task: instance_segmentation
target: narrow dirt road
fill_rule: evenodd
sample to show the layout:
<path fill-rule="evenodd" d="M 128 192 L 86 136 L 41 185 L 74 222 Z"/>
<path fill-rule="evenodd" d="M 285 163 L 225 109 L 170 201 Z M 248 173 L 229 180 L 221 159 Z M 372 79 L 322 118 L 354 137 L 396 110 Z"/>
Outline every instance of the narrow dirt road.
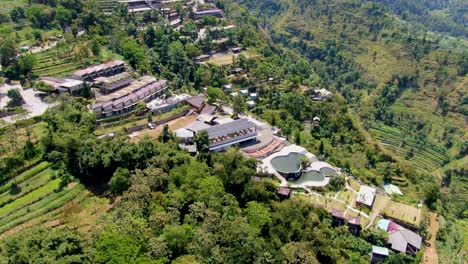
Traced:
<path fill-rule="evenodd" d="M 423 263 L 426 264 L 438 264 L 438 254 L 436 250 L 436 236 L 439 229 L 439 223 L 437 218 L 437 214 L 436 214 L 432 212 L 430 214 L 430 224 L 429 228 L 432 235 L 430 240 L 428 241 L 430 245 L 431 246 L 426 246 L 426 248 L 424 254 Z"/>

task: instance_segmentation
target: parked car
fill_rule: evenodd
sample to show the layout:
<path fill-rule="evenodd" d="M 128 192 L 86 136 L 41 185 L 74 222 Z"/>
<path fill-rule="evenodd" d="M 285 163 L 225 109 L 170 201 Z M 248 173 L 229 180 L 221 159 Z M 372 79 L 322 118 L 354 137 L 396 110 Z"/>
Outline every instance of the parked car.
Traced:
<path fill-rule="evenodd" d="M 155 129 L 156 127 L 157 126 L 153 123 L 148 123 L 148 128 L 151 129 Z"/>

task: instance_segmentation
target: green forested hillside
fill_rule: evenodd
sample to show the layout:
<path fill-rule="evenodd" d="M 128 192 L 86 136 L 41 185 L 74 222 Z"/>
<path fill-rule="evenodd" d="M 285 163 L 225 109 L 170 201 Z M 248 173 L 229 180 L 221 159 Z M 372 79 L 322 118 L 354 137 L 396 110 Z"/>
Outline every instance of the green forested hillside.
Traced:
<path fill-rule="evenodd" d="M 467 14 L 468 10 L 468 6 L 464 0 L 436 0 L 432 1 L 424 0 L 415 0 L 411 1 L 399 0 L 373 0 L 373 2 L 380 3 L 399 16 L 403 19 L 417 24 L 421 24 L 432 31 L 444 32 L 456 36 L 468 37 L 468 31 L 467 27 L 468 23 Z"/>
<path fill-rule="evenodd" d="M 429 38 L 430 34 L 416 34 L 411 28 L 400 23 L 379 4 L 363 1 L 277 1 L 273 4 L 269 1 L 241 1 L 240 2 L 259 12 L 259 22 L 268 32 L 275 42 L 306 56 L 313 64 L 315 72 L 319 77 L 309 81 L 311 85 L 339 91 L 344 95 L 359 115 L 365 127 L 371 131 L 374 136 L 391 149 L 399 148 L 395 153 L 399 158 L 407 159 L 421 169 L 431 172 L 439 166 L 464 155 L 466 136 L 466 95 L 468 90 L 466 73 L 468 69 L 467 61 L 466 42 L 463 38 L 451 49 L 441 48 L 438 42 Z M 429 153 L 418 155 L 427 162 L 435 166 L 421 166 L 409 151 L 412 147 Z"/>
<path fill-rule="evenodd" d="M 370 0 L 234 0 L 200 1 L 203 8 L 222 8 L 224 16 L 196 19 L 190 1 L 164 1 L 183 23 L 180 27 L 169 25 L 166 10 L 148 10 L 137 14 L 117 0 L 7 0 L 0 8 L 0 60 L 5 78 L 44 91 L 57 105 L 40 116 L 0 127 L 0 262 L 15 263 L 369 263 L 372 245 L 387 246 L 388 234 L 372 226 L 382 217 L 390 217 L 413 226 L 423 238 L 422 249 L 414 256 L 392 252 L 386 263 L 422 263 L 429 253 L 438 254 L 439 263 L 466 263 L 468 259 L 468 185 L 467 180 L 468 47 L 464 14 L 461 1 L 428 0 L 402 1 Z M 199 152 L 192 156 L 181 148 L 181 141 L 171 133 L 198 117 L 191 114 L 153 129 L 143 129 L 128 136 L 126 128 L 157 121 L 172 113 L 152 115 L 142 102 L 131 112 L 101 120 L 89 107 L 96 102 L 87 86 L 80 94 L 55 96 L 36 79 L 40 77 L 63 77 L 84 66 L 116 59 L 125 60 L 128 72 L 135 78 L 148 75 L 168 81 L 168 94 L 204 94 L 206 103 L 232 107 L 232 119 L 245 115 L 267 124 L 261 126 L 299 146 L 341 170 L 346 177 L 333 177 L 325 188 L 310 190 L 309 186 L 294 191 L 291 200 L 277 194 L 279 181 L 259 168 L 260 163 L 234 148 L 222 153 L 210 152 L 208 133 L 195 134 L 193 142 Z M 345 227 L 333 227 L 330 211 L 342 207 L 349 216 L 361 216 L 362 234 L 353 237 Z M 373 208 L 354 209 L 357 191 L 363 184 L 376 187 L 378 194 Z M 385 183 L 392 183 L 400 187 L 404 195 L 390 198 L 380 187 Z M 317 99 L 317 89 L 327 89 L 331 94 Z M 35 52 L 19 52 L 22 45 L 34 47 Z M 246 99 L 230 94 L 247 90 Z M 197 61 L 201 54 L 211 58 L 206 61 Z M 222 91 L 230 83 L 232 90 Z"/>
<path fill-rule="evenodd" d="M 355 121 L 364 129 L 367 143 L 377 142 L 381 149 L 403 164 L 409 164 L 423 175 L 432 175 L 441 182 L 443 205 L 438 208 L 450 220 L 443 223 L 440 245 L 447 243 L 457 244 L 456 234 L 464 225 L 466 234 L 466 226 L 456 219 L 466 217 L 466 171 L 467 137 L 468 51 L 467 40 L 463 37 L 455 38 L 430 31 L 448 32 L 452 35 L 463 36 L 466 32 L 466 19 L 463 14 L 462 3 L 455 1 L 358 1 L 351 0 L 327 1 L 316 0 L 312 1 L 298 0 L 264 1 L 238 0 L 234 2 L 247 6 L 251 12 L 257 14 L 259 27 L 265 30 L 274 45 L 281 46 L 307 58 L 313 66 L 312 78 L 300 80 L 306 84 L 339 92 L 345 97 Z M 447 263 L 448 256 L 457 254 L 459 248 L 447 246 L 441 250 L 442 263 Z M 399 175 L 392 180 L 399 185 L 405 186 L 404 178 Z M 425 180 L 411 180 L 418 185 Z M 440 16 L 446 16 L 444 20 L 440 21 Z"/>

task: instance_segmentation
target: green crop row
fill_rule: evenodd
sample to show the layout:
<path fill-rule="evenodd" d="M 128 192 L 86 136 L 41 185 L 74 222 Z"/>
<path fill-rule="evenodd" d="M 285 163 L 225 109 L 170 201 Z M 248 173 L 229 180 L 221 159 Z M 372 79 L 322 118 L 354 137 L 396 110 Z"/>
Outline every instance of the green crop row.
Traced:
<path fill-rule="evenodd" d="M 40 200 L 28 206 L 26 206 L 12 213 L 5 217 L 0 220 L 0 226 L 2 226 L 8 224 L 8 223 L 29 213 L 41 209 L 41 208 L 46 206 L 52 202 L 58 199 L 62 196 L 71 191 L 65 188 L 57 192 L 54 192 Z"/>
<path fill-rule="evenodd" d="M 13 194 L 8 191 L 4 192 L 0 194 L 0 207 L 12 202 L 17 199 L 26 195 L 50 182 L 53 171 L 49 168 L 40 173 L 33 177 L 28 180 L 24 181 L 20 186 L 21 191 L 17 195 Z"/>
<path fill-rule="evenodd" d="M 377 135 L 377 139 L 384 143 L 384 144 L 393 146 L 397 148 L 401 146 L 403 141 L 405 141 L 404 149 L 408 151 L 410 147 L 413 147 L 414 153 L 415 155 L 419 155 L 427 158 L 434 161 L 439 165 L 444 160 L 448 158 L 446 154 L 441 152 L 441 148 L 429 143 L 423 145 L 413 140 L 406 138 L 403 140 L 401 135 L 396 134 L 392 133 L 388 133 L 387 131 L 380 129 L 372 128 L 371 131 Z"/>
<path fill-rule="evenodd" d="M 70 58 L 67 59 L 53 60 L 52 60 L 45 62 L 41 63 L 38 67 L 33 68 L 34 71 L 36 71 L 49 68 L 51 67 L 58 66 L 65 64 L 74 63 L 74 61 Z"/>
<path fill-rule="evenodd" d="M 71 64 L 71 65 L 56 67 L 43 71 L 35 72 L 35 74 L 42 75 L 54 76 L 65 73 L 68 73 L 77 69 L 81 67 L 81 64 Z"/>
<path fill-rule="evenodd" d="M 0 218 L 2 218 L 9 214 L 13 212 L 14 209 L 18 209 L 33 203 L 43 198 L 53 192 L 60 187 L 62 179 L 58 178 L 51 181 L 45 185 L 20 198 L 15 200 L 12 202 L 0 208 Z"/>
<path fill-rule="evenodd" d="M 79 185 L 69 191 L 64 195 L 55 200 L 54 200 L 47 205 L 39 209 L 35 210 L 30 213 L 25 215 L 10 222 L 5 225 L 1 226 L 0 233 L 2 233 L 14 227 L 22 224 L 34 218 L 36 218 L 63 206 L 64 204 L 78 196 L 80 192 L 84 190 L 84 185 Z"/>
<path fill-rule="evenodd" d="M 379 134 L 398 139 L 401 141 L 403 141 L 402 137 L 406 143 L 407 144 L 423 149 L 424 151 L 428 152 L 442 160 L 447 158 L 446 150 L 438 146 L 431 143 L 427 142 L 422 143 L 412 138 L 408 137 L 404 137 L 398 129 L 387 126 L 380 125 L 376 125 L 378 126 L 371 127 Z"/>
<path fill-rule="evenodd" d="M 7 191 L 9 191 L 10 188 L 12 183 L 16 182 L 17 184 L 22 182 L 30 178 L 43 171 L 51 166 L 51 164 L 47 162 L 43 162 L 30 169 L 25 171 L 19 175 L 0 186 L 0 193 Z"/>

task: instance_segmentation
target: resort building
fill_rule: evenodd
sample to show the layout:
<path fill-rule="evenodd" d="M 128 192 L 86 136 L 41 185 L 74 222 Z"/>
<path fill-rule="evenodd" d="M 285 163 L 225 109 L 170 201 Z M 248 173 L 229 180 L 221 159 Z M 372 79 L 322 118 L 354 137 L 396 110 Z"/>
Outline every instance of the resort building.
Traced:
<path fill-rule="evenodd" d="M 287 187 L 279 187 L 277 192 L 279 197 L 280 197 L 281 200 L 289 199 L 291 197 L 291 193 L 292 193 L 291 189 Z"/>
<path fill-rule="evenodd" d="M 376 189 L 365 185 L 362 185 L 357 196 L 356 201 L 357 206 L 366 205 L 364 206 L 372 207 L 375 199 Z"/>
<path fill-rule="evenodd" d="M 345 225 L 346 221 L 345 223 L 344 213 L 346 213 L 342 210 L 334 209 L 333 208 L 331 212 L 332 218 L 332 226 L 334 227 L 338 227 L 344 225 Z"/>
<path fill-rule="evenodd" d="M 187 99 L 191 98 L 191 96 L 187 94 L 176 94 L 166 99 L 158 98 L 153 100 L 147 104 L 148 109 L 154 114 L 167 112 L 172 110 L 176 108 L 182 104 L 186 103 Z"/>
<path fill-rule="evenodd" d="M 391 249 L 395 251 L 410 254 L 416 254 L 420 250 L 422 241 L 422 237 L 412 231 L 403 228 L 389 233 L 388 243 L 391 244 Z"/>
<path fill-rule="evenodd" d="M 183 143 L 188 143 L 192 141 L 194 136 L 194 132 L 186 128 L 180 128 L 176 130 L 175 129 L 174 133 L 177 138 Z"/>
<path fill-rule="evenodd" d="M 204 104 L 204 97 L 199 95 L 191 97 L 187 100 L 187 104 L 193 108 L 194 108 L 198 111 L 199 111 L 203 108 Z"/>
<path fill-rule="evenodd" d="M 232 146 L 241 144 L 246 143 L 250 141 L 256 141 L 258 136 L 257 127 L 254 123 L 245 119 L 239 119 L 232 122 L 224 124 L 213 126 L 205 129 L 208 133 L 209 142 L 210 142 L 209 148 L 213 151 L 222 151 Z"/>
<path fill-rule="evenodd" d="M 87 68 L 80 70 L 74 72 L 73 78 L 84 81 L 91 81 L 99 77 L 106 77 L 116 75 L 125 72 L 125 62 L 118 60 L 116 61 L 111 61 L 103 64 L 91 66 Z"/>
<path fill-rule="evenodd" d="M 373 244 L 372 249 L 371 258 L 371 262 L 372 264 L 384 261 L 389 255 L 389 251 L 387 248 L 383 247 L 375 246 Z"/>
<path fill-rule="evenodd" d="M 201 10 L 194 12 L 194 18 L 197 19 L 202 18 L 208 16 L 210 16 L 223 17 L 224 14 L 222 10 L 221 9 L 213 8 L 214 9 Z"/>
<path fill-rule="evenodd" d="M 349 232 L 358 237 L 361 229 L 360 222 L 360 218 L 356 216 L 349 216 L 345 217 L 345 212 L 344 210 L 332 209 L 331 213 L 332 217 L 332 226 L 335 227 L 343 226 L 343 225 L 347 224 Z"/>
<path fill-rule="evenodd" d="M 60 93 L 68 92 L 72 94 L 80 90 L 84 87 L 84 82 L 80 80 L 70 79 L 65 78 L 65 79 L 56 78 L 48 77 L 43 77 L 39 80 L 53 87 L 55 92 Z"/>
<path fill-rule="evenodd" d="M 130 75 L 129 73 L 125 72 L 109 77 L 99 77 L 95 79 L 94 80 L 94 86 L 98 87 L 99 88 L 101 93 L 104 94 L 108 94 L 127 86 L 131 84 L 134 80 Z"/>
<path fill-rule="evenodd" d="M 185 128 L 187 129 L 194 132 L 195 133 L 197 133 L 202 130 L 205 130 L 211 127 L 207 124 L 203 122 L 196 120 L 194 121 Z"/>
<path fill-rule="evenodd" d="M 128 9 L 129 12 L 134 13 L 142 13 L 142 12 L 154 10 L 155 7 L 159 7 L 162 6 L 161 0 L 120 0 L 119 3 L 123 3 L 127 5 Z"/>
<path fill-rule="evenodd" d="M 361 228 L 360 221 L 360 217 L 356 216 L 349 216 L 346 218 L 348 225 L 348 229 L 350 233 L 356 236 L 359 236 L 360 234 Z"/>
<path fill-rule="evenodd" d="M 161 80 L 157 81 L 156 78 L 149 76 L 144 76 L 127 87 L 107 95 L 96 98 L 96 103 L 92 106 L 92 110 L 101 118 L 109 117 L 125 113 L 131 112 L 138 102 L 148 102 L 162 95 L 167 89 L 167 80 Z"/>
<path fill-rule="evenodd" d="M 216 106 L 211 105 L 207 104 L 206 103 L 201 112 L 201 114 L 209 115 L 212 115 L 216 110 Z"/>
<path fill-rule="evenodd" d="M 193 58 L 193 61 L 196 63 L 200 63 L 208 61 L 211 57 L 212 56 L 207 54 L 204 54 L 197 56 Z"/>

